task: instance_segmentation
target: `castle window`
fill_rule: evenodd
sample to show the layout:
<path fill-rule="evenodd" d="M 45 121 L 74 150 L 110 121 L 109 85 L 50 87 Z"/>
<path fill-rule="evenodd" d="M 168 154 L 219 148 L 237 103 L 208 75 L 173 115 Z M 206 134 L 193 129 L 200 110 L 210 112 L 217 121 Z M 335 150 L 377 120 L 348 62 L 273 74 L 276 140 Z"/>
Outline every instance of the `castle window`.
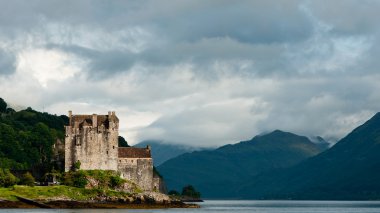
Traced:
<path fill-rule="evenodd" d="M 113 146 L 113 149 L 115 149 L 115 146 Z"/>
<path fill-rule="evenodd" d="M 108 151 L 106 151 L 106 154 L 108 154 Z"/>
<path fill-rule="evenodd" d="M 76 138 L 74 138 L 74 142 L 76 146 L 80 146 L 81 145 L 80 140 L 79 140 Z"/>

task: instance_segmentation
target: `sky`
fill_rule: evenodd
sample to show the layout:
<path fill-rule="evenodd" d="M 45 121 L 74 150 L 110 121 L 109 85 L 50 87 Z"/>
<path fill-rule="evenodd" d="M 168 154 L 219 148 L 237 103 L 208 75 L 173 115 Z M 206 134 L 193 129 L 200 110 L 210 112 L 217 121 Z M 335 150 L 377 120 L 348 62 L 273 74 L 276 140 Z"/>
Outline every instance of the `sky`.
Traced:
<path fill-rule="evenodd" d="M 288 0 L 284 1 L 254 0 L 243 1 L 215 0 L 129 0 L 46 0 L 10 1 L 0 0 L 0 96 L 15 108 L 30 107 L 37 110 L 60 115 L 72 110 L 74 114 L 106 114 L 110 111 L 115 111 L 120 120 L 120 133 L 131 144 L 150 139 L 195 146 L 213 147 L 249 139 L 256 135 L 278 129 L 308 136 L 321 136 L 329 140 L 340 139 L 379 111 L 380 101 L 380 21 L 380 1 L 363 0 L 307 1 Z"/>

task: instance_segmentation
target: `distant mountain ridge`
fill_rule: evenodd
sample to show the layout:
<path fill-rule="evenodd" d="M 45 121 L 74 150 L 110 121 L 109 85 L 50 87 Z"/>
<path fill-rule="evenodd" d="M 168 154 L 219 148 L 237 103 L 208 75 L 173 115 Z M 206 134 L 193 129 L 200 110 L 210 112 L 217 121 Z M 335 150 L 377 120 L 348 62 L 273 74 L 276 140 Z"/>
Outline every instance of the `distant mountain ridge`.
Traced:
<path fill-rule="evenodd" d="M 161 164 L 170 159 L 178 156 L 185 153 L 192 152 L 197 150 L 201 150 L 202 148 L 187 146 L 186 145 L 172 144 L 165 143 L 164 141 L 158 140 L 145 140 L 133 146 L 142 148 L 147 146 L 151 146 L 152 150 L 152 156 L 154 160 L 154 165 L 157 166 L 161 165 Z"/>
<path fill-rule="evenodd" d="M 380 199 L 380 114 L 379 112 L 369 120 L 354 130 L 328 150 L 297 165 L 291 168 L 275 171 L 255 177 L 249 183 L 243 184 L 238 192 L 244 199 L 323 199 L 327 200 L 331 199 L 356 200 Z"/>
<path fill-rule="evenodd" d="M 268 134 L 257 136 L 250 140 L 231 145 L 226 145 L 214 150 L 202 151 L 184 154 L 169 160 L 158 167 L 158 169 L 165 179 L 169 189 L 178 189 L 187 184 L 192 184 L 201 192 L 204 197 L 231 198 L 238 197 L 237 191 L 242 181 L 248 181 L 253 177 L 261 173 L 272 169 L 285 168 L 292 166 L 323 151 L 317 145 L 313 143 L 306 137 L 297 135 L 287 132 L 277 130 Z"/>

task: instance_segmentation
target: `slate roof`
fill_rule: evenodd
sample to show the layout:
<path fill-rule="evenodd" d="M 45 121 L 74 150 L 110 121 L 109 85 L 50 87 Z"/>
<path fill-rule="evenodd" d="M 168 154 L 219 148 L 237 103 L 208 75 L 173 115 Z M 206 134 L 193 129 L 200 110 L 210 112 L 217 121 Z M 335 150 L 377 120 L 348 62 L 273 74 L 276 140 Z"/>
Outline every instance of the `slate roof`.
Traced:
<path fill-rule="evenodd" d="M 119 147 L 118 150 L 118 157 L 121 158 L 151 158 L 151 154 L 150 149 L 146 148 L 125 147 L 124 147 Z"/>

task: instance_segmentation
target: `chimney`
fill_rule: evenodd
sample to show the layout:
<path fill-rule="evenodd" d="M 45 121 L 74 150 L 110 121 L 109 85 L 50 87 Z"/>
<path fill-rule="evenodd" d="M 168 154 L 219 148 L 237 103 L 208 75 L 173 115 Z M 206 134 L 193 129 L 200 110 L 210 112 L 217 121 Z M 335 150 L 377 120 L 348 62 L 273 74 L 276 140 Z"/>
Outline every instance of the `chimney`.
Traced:
<path fill-rule="evenodd" d="M 72 112 L 70 109 L 68 112 L 69 122 L 69 126 L 73 125 L 71 124 L 72 122 Z"/>
<path fill-rule="evenodd" d="M 93 128 L 96 128 L 97 126 L 97 114 L 93 114 L 92 116 L 92 120 Z"/>
<path fill-rule="evenodd" d="M 146 146 L 146 150 L 149 154 L 151 157 L 151 147 L 152 146 L 148 145 Z"/>
<path fill-rule="evenodd" d="M 111 116 L 111 111 L 108 111 L 108 118 L 112 117 Z"/>
<path fill-rule="evenodd" d="M 112 117 L 115 117 L 115 111 L 112 111 Z"/>

